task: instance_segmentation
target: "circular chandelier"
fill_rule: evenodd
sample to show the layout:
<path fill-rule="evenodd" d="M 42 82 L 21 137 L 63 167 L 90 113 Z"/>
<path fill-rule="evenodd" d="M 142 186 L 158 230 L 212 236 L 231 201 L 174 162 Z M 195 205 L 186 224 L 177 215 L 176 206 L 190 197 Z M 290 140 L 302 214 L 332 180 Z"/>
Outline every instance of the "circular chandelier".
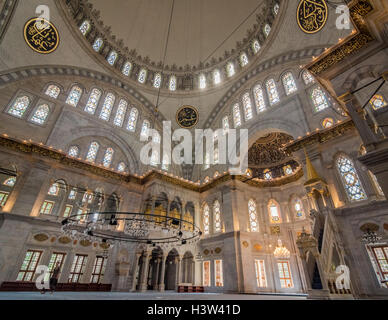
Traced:
<path fill-rule="evenodd" d="M 82 240 L 97 241 L 113 245 L 117 242 L 130 242 L 141 243 L 154 246 L 158 245 L 181 244 L 183 245 L 198 242 L 202 233 L 200 229 L 192 222 L 179 218 L 156 214 L 124 212 L 91 212 L 87 213 L 74 214 L 66 218 L 62 222 L 61 232 L 70 237 Z"/>
<path fill-rule="evenodd" d="M 290 258 L 290 252 L 282 243 L 281 239 L 278 239 L 278 247 L 277 245 L 274 251 L 274 256 L 278 259 L 286 259 Z"/>
<path fill-rule="evenodd" d="M 361 239 L 361 242 L 367 244 L 375 244 L 379 242 L 382 238 L 382 237 L 378 235 L 376 231 L 373 231 L 369 229 L 367 229 L 364 233 Z"/>

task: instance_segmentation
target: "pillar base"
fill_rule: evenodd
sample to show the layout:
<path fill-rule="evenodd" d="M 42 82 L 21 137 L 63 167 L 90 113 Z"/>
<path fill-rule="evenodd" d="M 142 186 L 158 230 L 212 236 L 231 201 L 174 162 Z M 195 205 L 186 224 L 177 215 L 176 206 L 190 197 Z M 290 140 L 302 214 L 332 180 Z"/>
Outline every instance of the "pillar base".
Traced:
<path fill-rule="evenodd" d="M 165 284 L 159 284 L 158 290 L 161 292 L 164 292 L 165 290 Z"/>
<path fill-rule="evenodd" d="M 139 291 L 142 292 L 146 292 L 148 289 L 148 285 L 146 284 L 141 284 L 139 288 Z"/>

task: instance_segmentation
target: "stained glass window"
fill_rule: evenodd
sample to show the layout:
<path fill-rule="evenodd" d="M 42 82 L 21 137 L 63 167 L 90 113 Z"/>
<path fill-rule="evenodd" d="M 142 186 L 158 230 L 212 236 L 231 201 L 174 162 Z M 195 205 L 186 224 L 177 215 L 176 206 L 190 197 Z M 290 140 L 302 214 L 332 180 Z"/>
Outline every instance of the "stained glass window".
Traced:
<path fill-rule="evenodd" d="M 14 187 L 14 186 L 16 182 L 16 177 L 10 177 L 6 179 L 3 183 L 3 185 L 10 187 Z"/>
<path fill-rule="evenodd" d="M 252 119 L 253 115 L 252 108 L 252 103 L 251 98 L 249 92 L 247 92 L 242 96 L 242 100 L 243 104 L 244 112 L 245 119 L 246 121 Z"/>
<path fill-rule="evenodd" d="M 317 87 L 318 88 L 314 88 L 311 92 L 311 97 L 314 107 L 315 111 L 318 112 L 325 109 L 329 107 L 329 104 L 325 94 L 321 88 Z"/>
<path fill-rule="evenodd" d="M 70 200 L 74 200 L 76 197 L 77 192 L 76 188 L 74 188 L 70 191 L 68 199 Z"/>
<path fill-rule="evenodd" d="M 272 174 L 270 170 L 269 169 L 265 169 L 267 170 L 264 170 L 264 179 L 267 180 L 271 180 L 272 178 Z"/>
<path fill-rule="evenodd" d="M 8 192 L 0 191 L 0 207 L 6 206 L 4 205 L 6 204 L 9 194 Z"/>
<path fill-rule="evenodd" d="M 47 104 L 43 104 L 39 106 L 38 107 L 35 111 L 32 117 L 31 116 L 31 121 L 37 124 L 41 124 L 40 125 L 44 124 L 49 114 L 49 112 L 50 110 L 48 105 Z"/>
<path fill-rule="evenodd" d="M 95 259 L 92 273 L 90 283 L 95 283 L 97 284 L 102 282 L 105 272 L 107 261 L 107 259 L 101 256 L 96 256 L 96 259 Z"/>
<path fill-rule="evenodd" d="M 112 148 L 107 148 L 103 159 L 103 166 L 107 168 L 110 167 L 113 157 L 114 151 Z"/>
<path fill-rule="evenodd" d="M 56 196 L 59 194 L 59 187 L 58 183 L 53 183 L 50 187 L 48 193 L 49 195 Z"/>
<path fill-rule="evenodd" d="M 60 93 L 60 88 L 58 86 L 54 85 L 49 85 L 46 90 L 45 94 L 51 97 L 52 98 L 57 99 Z"/>
<path fill-rule="evenodd" d="M 221 222 L 221 217 L 220 204 L 218 200 L 216 200 L 213 205 L 213 209 L 214 225 L 214 230 L 217 234 L 217 232 L 221 232 L 222 227 Z"/>
<path fill-rule="evenodd" d="M 207 84 L 206 83 L 206 76 L 203 74 L 202 73 L 199 77 L 199 88 L 201 89 L 205 89 Z"/>
<path fill-rule="evenodd" d="M 233 62 L 229 62 L 226 67 L 226 69 L 228 77 L 232 77 L 235 73 L 235 68 Z"/>
<path fill-rule="evenodd" d="M 96 142 L 92 142 L 90 145 L 86 158 L 87 161 L 94 162 L 96 158 L 98 150 L 99 150 L 99 144 Z"/>
<path fill-rule="evenodd" d="M 292 288 L 293 286 L 292 278 L 291 273 L 290 266 L 288 261 L 280 261 L 278 262 L 278 266 L 279 276 L 282 289 L 283 288 Z"/>
<path fill-rule="evenodd" d="M 251 198 L 248 202 L 248 210 L 250 225 L 250 231 L 253 232 L 258 232 L 258 220 L 256 208 L 256 204 L 254 200 L 252 199 Z"/>
<path fill-rule="evenodd" d="M 271 29 L 270 25 L 268 24 L 267 23 L 264 27 L 264 33 L 266 37 L 268 37 L 270 33 Z"/>
<path fill-rule="evenodd" d="M 85 36 L 88 32 L 89 31 L 91 26 L 89 22 L 90 21 L 85 20 L 81 25 L 79 29 L 80 29 L 81 33 Z"/>
<path fill-rule="evenodd" d="M 116 61 L 118 56 L 117 52 L 113 51 L 111 51 L 107 58 L 107 62 L 112 66 L 114 65 Z"/>
<path fill-rule="evenodd" d="M 169 90 L 171 91 L 175 91 L 177 87 L 177 80 L 176 76 L 172 76 L 170 77 L 169 86 Z"/>
<path fill-rule="evenodd" d="M 236 128 L 242 125 L 241 119 L 241 116 L 239 104 L 235 104 L 233 107 L 233 115 L 235 129 Z"/>
<path fill-rule="evenodd" d="M 63 215 L 63 217 L 69 217 L 71 214 L 73 207 L 72 205 L 66 205 L 65 208 Z"/>
<path fill-rule="evenodd" d="M 203 261 L 203 286 L 205 287 L 209 287 L 211 284 L 211 280 L 210 265 L 210 261 Z"/>
<path fill-rule="evenodd" d="M 252 48 L 255 54 L 258 53 L 261 47 L 259 41 L 256 39 L 255 39 L 252 44 Z"/>
<path fill-rule="evenodd" d="M 295 213 L 297 218 L 302 218 L 304 216 L 304 212 L 302 202 L 301 200 L 297 198 L 297 199 L 294 200 L 294 205 Z"/>
<path fill-rule="evenodd" d="M 216 86 L 218 84 L 221 83 L 221 74 L 219 70 L 217 69 L 213 71 L 213 81 Z"/>
<path fill-rule="evenodd" d="M 337 160 L 337 167 L 342 178 L 343 183 L 348 196 L 351 201 L 356 201 L 365 200 L 367 197 L 364 190 L 362 186 L 358 175 L 354 167 L 353 162 L 349 158 L 342 154 Z"/>
<path fill-rule="evenodd" d="M 138 111 L 137 109 L 133 107 L 130 112 L 128 121 L 127 125 L 127 129 L 132 132 L 134 132 L 135 131 L 138 117 Z"/>
<path fill-rule="evenodd" d="M 104 101 L 103 106 L 100 113 L 100 119 L 102 119 L 106 121 L 109 121 L 110 117 L 115 101 L 116 98 L 115 97 L 112 93 L 108 93 Z"/>
<path fill-rule="evenodd" d="M 143 68 L 142 68 L 139 73 L 138 78 L 138 82 L 144 84 L 146 82 L 147 74 L 147 70 Z"/>
<path fill-rule="evenodd" d="M 11 107 L 8 111 L 8 113 L 14 116 L 21 118 L 24 114 L 29 106 L 30 102 L 30 98 L 26 96 L 21 96 L 17 98 Z"/>
<path fill-rule="evenodd" d="M 291 72 L 288 72 L 284 74 L 282 78 L 283 85 L 285 89 L 286 95 L 289 95 L 297 91 L 297 87 L 293 76 Z"/>
<path fill-rule="evenodd" d="M 70 93 L 67 98 L 66 103 L 74 107 L 77 107 L 77 105 L 80 99 L 82 94 L 82 90 L 81 88 L 77 86 L 73 86 L 70 92 Z"/>
<path fill-rule="evenodd" d="M 304 83 L 307 85 L 315 82 L 314 78 L 306 69 L 304 72 L 303 70 L 302 76 Z"/>
<path fill-rule="evenodd" d="M 76 254 L 73 261 L 70 272 L 68 282 L 71 283 L 76 283 L 80 282 L 83 275 L 85 271 L 87 259 L 87 255 L 84 255 Z"/>
<path fill-rule="evenodd" d="M 119 127 L 121 127 L 123 123 L 125 116 L 128 104 L 126 100 L 122 99 L 121 99 L 118 106 L 114 120 L 114 124 Z"/>
<path fill-rule="evenodd" d="M 266 110 L 266 103 L 264 97 L 264 93 L 262 88 L 260 84 L 257 84 L 253 89 L 254 98 L 257 110 L 258 113 L 262 112 Z"/>
<path fill-rule="evenodd" d="M 162 78 L 160 73 L 156 73 L 154 76 L 153 86 L 156 88 L 160 88 L 161 84 L 161 82 Z"/>
<path fill-rule="evenodd" d="M 215 274 L 215 286 L 218 287 L 223 287 L 223 261 L 221 260 L 214 260 Z"/>
<path fill-rule="evenodd" d="M 87 103 L 85 107 L 84 111 L 91 114 L 94 114 L 97 108 L 102 92 L 98 89 L 95 88 L 92 90 Z"/>
<path fill-rule="evenodd" d="M 370 101 L 370 103 L 373 109 L 376 110 L 380 109 L 387 106 L 388 105 L 383 96 L 377 94 L 373 96 L 373 97 Z"/>
<path fill-rule="evenodd" d="M 48 266 L 48 271 L 49 271 L 45 276 L 44 280 L 47 281 L 49 281 L 50 277 L 53 275 L 54 269 L 58 263 L 61 270 L 64 259 L 66 255 L 65 253 L 55 253 L 55 252 L 51 255 Z"/>
<path fill-rule="evenodd" d="M 203 207 L 203 219 L 204 235 L 209 235 L 210 233 L 210 213 L 209 206 L 205 203 Z"/>
<path fill-rule="evenodd" d="M 28 250 L 26 254 L 19 272 L 16 281 L 33 281 L 34 276 L 42 254 L 42 251 L 30 250 Z"/>
<path fill-rule="evenodd" d="M 222 120 L 222 125 L 224 134 L 226 134 L 229 130 L 229 121 L 228 116 L 225 116 Z"/>
<path fill-rule="evenodd" d="M 280 221 L 280 211 L 279 206 L 276 201 L 272 200 L 271 199 L 268 205 L 268 207 L 270 218 L 270 222 L 273 223 L 279 223 Z"/>
<path fill-rule="evenodd" d="M 148 136 L 148 129 L 150 129 L 150 122 L 148 120 L 144 120 L 142 126 L 140 135 L 145 138 L 149 137 Z"/>
<path fill-rule="evenodd" d="M 333 126 L 334 124 L 334 120 L 331 118 L 325 118 L 322 122 L 322 127 L 325 128 L 329 128 Z"/>
<path fill-rule="evenodd" d="M 265 265 L 264 260 L 255 260 L 255 267 L 257 282 L 257 286 L 262 288 L 266 288 L 267 286 L 266 273 L 265 269 Z"/>
<path fill-rule="evenodd" d="M 103 40 L 101 38 L 97 38 L 94 43 L 93 45 L 93 49 L 97 52 L 99 52 L 103 44 Z"/>
<path fill-rule="evenodd" d="M 248 57 L 246 53 L 242 53 L 240 56 L 240 63 L 242 67 L 246 66 L 249 62 Z"/>
<path fill-rule="evenodd" d="M 124 172 L 126 168 L 126 164 L 124 162 L 120 162 L 118 165 L 117 170 L 120 172 Z"/>
<path fill-rule="evenodd" d="M 71 157 L 78 157 L 79 152 L 79 148 L 76 146 L 72 146 L 69 148 L 68 155 Z"/>
<path fill-rule="evenodd" d="M 50 215 L 54 206 L 55 203 L 54 202 L 45 200 L 42 205 L 40 210 L 40 214 L 43 215 Z"/>
<path fill-rule="evenodd" d="M 269 79 L 266 83 L 266 87 L 269 100 L 270 104 L 273 105 L 279 102 L 280 100 L 276 85 L 274 79 Z"/>
<path fill-rule="evenodd" d="M 126 62 L 123 67 L 122 69 L 122 73 L 126 76 L 129 76 L 132 69 L 132 63 L 128 62 Z"/>
<path fill-rule="evenodd" d="M 371 248 L 373 253 L 374 260 L 377 262 L 378 270 L 375 271 L 377 271 L 380 282 L 384 280 L 388 280 L 388 248 L 385 244 L 381 246 L 373 247 Z M 386 289 L 388 287 L 388 283 L 384 283 Z"/>
<path fill-rule="evenodd" d="M 284 170 L 285 175 L 289 175 L 293 174 L 293 170 L 291 166 L 292 165 L 287 165 L 283 167 L 283 172 Z"/>
<path fill-rule="evenodd" d="M 279 7 L 280 8 L 279 4 L 276 3 L 274 6 L 274 11 L 275 15 L 277 15 L 279 11 Z"/>

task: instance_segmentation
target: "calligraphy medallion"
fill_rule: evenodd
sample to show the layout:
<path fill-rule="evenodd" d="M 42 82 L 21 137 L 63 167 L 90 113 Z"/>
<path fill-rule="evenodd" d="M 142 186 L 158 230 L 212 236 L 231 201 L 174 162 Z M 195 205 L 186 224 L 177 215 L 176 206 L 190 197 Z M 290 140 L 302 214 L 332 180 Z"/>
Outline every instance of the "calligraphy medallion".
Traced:
<path fill-rule="evenodd" d="M 298 6 L 297 11 L 297 21 L 299 26 L 303 32 L 311 34 L 315 33 L 321 30 L 325 26 L 328 16 L 328 9 L 327 4 L 325 0 L 301 0 Z"/>
<path fill-rule="evenodd" d="M 198 112 L 194 107 L 185 105 L 187 106 L 183 106 L 177 111 L 176 118 L 177 123 L 183 128 L 191 128 L 195 126 L 198 122 L 199 118 Z"/>
<path fill-rule="evenodd" d="M 24 38 L 29 47 L 36 52 L 43 54 L 47 54 L 51 53 L 56 50 L 59 44 L 59 34 L 55 26 L 50 22 L 44 19 L 40 18 L 32 18 L 25 24 L 24 31 Z"/>

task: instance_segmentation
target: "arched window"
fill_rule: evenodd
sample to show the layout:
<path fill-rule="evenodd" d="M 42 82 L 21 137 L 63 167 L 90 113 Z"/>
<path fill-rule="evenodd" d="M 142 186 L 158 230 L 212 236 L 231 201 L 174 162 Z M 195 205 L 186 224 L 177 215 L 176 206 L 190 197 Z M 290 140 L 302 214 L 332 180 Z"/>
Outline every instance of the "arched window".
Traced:
<path fill-rule="evenodd" d="M 221 213 L 220 204 L 218 200 L 216 200 L 213 205 L 213 209 L 214 225 L 214 229 L 215 233 L 221 232 L 222 228 L 221 217 Z"/>
<path fill-rule="evenodd" d="M 293 170 L 291 166 L 292 165 L 287 165 L 283 167 L 283 170 L 285 175 L 289 175 L 293 174 Z"/>
<path fill-rule="evenodd" d="M 345 155 L 341 155 L 337 160 L 337 167 L 341 176 L 343 184 L 348 196 L 351 201 L 356 201 L 365 200 L 367 197 L 364 190 L 362 186 L 358 175 L 355 169 L 353 162 Z"/>
<path fill-rule="evenodd" d="M 312 100 L 315 112 L 318 112 L 323 110 L 329 107 L 329 104 L 325 94 L 321 88 L 317 87 L 311 91 L 311 100 Z"/>
<path fill-rule="evenodd" d="M 72 146 L 69 148 L 68 155 L 71 157 L 77 157 L 79 154 L 79 148 L 76 146 Z"/>
<path fill-rule="evenodd" d="M 107 58 L 107 62 L 112 66 L 114 65 L 117 59 L 118 55 L 116 51 L 111 51 Z"/>
<path fill-rule="evenodd" d="M 241 120 L 241 116 L 239 104 L 236 103 L 233 107 L 233 116 L 234 124 L 235 128 L 240 127 L 242 123 Z"/>
<path fill-rule="evenodd" d="M 264 179 L 270 181 L 268 180 L 272 180 L 272 174 L 270 170 L 269 169 L 265 169 L 264 172 Z"/>
<path fill-rule="evenodd" d="M 262 88 L 260 84 L 257 84 L 253 89 L 254 98 L 257 110 L 258 113 L 262 112 L 266 110 L 266 103 L 264 97 L 264 93 Z"/>
<path fill-rule="evenodd" d="M 314 78 L 307 70 L 303 71 L 302 76 L 302 77 L 305 84 L 306 85 L 310 84 L 315 82 Z"/>
<path fill-rule="evenodd" d="M 209 206 L 205 203 L 203 206 L 203 225 L 204 231 L 203 229 L 204 235 L 209 235 L 210 233 L 210 213 Z"/>
<path fill-rule="evenodd" d="M 261 47 L 259 41 L 256 39 L 255 39 L 252 44 L 252 48 L 255 54 L 258 53 Z"/>
<path fill-rule="evenodd" d="M 95 88 L 91 91 L 91 92 L 87 103 L 85 107 L 84 111 L 91 114 L 94 114 L 99 102 L 102 93 L 99 89 Z"/>
<path fill-rule="evenodd" d="M 105 153 L 104 155 L 103 162 L 102 162 L 104 167 L 108 168 L 109 167 L 110 167 L 113 157 L 114 151 L 112 148 L 107 148 Z"/>
<path fill-rule="evenodd" d="M 105 121 L 109 121 L 110 117 L 115 101 L 116 98 L 115 97 L 112 93 L 108 93 L 104 101 L 103 106 L 101 110 L 99 118 L 105 120 Z"/>
<path fill-rule="evenodd" d="M 279 5 L 277 2 L 274 6 L 273 10 L 274 10 L 275 15 L 277 15 L 279 11 L 280 6 Z"/>
<path fill-rule="evenodd" d="M 331 118 L 325 118 L 322 122 L 322 127 L 325 128 L 329 128 L 333 126 L 334 124 L 334 120 Z"/>
<path fill-rule="evenodd" d="M 48 195 L 55 196 L 57 196 L 59 193 L 59 187 L 58 183 L 53 183 L 50 187 L 48 191 Z"/>
<path fill-rule="evenodd" d="M 74 107 L 78 107 L 77 106 L 82 94 L 82 90 L 81 88 L 77 86 L 73 86 L 70 92 L 70 93 L 67 98 L 66 103 Z"/>
<path fill-rule="evenodd" d="M 144 84 L 146 82 L 147 74 L 147 70 L 143 68 L 142 68 L 139 73 L 138 78 L 138 82 Z"/>
<path fill-rule="evenodd" d="M 94 43 L 93 45 L 93 49 L 97 52 L 99 52 L 103 44 L 103 40 L 101 38 L 97 38 Z"/>
<path fill-rule="evenodd" d="M 89 31 L 91 27 L 90 23 L 88 22 L 90 21 L 84 20 L 79 29 L 84 36 L 86 36 L 86 35 Z"/>
<path fill-rule="evenodd" d="M 295 212 L 296 218 L 300 219 L 304 217 L 304 211 L 302 202 L 299 198 L 295 198 L 293 202 L 293 208 Z"/>
<path fill-rule="evenodd" d="M 125 116 L 128 104 L 126 100 L 122 99 L 121 99 L 118 106 L 114 120 L 114 124 L 119 127 L 121 127 L 123 123 Z"/>
<path fill-rule="evenodd" d="M 128 121 L 127 126 L 127 130 L 133 132 L 135 131 L 138 117 L 138 111 L 137 109 L 133 107 L 130 112 Z"/>
<path fill-rule="evenodd" d="M 229 130 L 229 121 L 228 116 L 225 116 L 222 120 L 222 125 L 224 134 L 226 134 Z"/>
<path fill-rule="evenodd" d="M 281 222 L 280 213 L 280 209 L 278 204 L 275 200 L 271 199 L 269 202 L 268 207 L 269 214 L 271 223 L 279 223 Z"/>
<path fill-rule="evenodd" d="M 14 116 L 21 118 L 24 114 L 29 106 L 30 102 L 30 98 L 27 96 L 19 96 L 15 101 L 8 111 L 8 113 Z"/>
<path fill-rule="evenodd" d="M 270 104 L 273 105 L 279 102 L 280 100 L 276 85 L 274 79 L 269 79 L 266 83 L 266 87 L 269 100 Z"/>
<path fill-rule="evenodd" d="M 226 69 L 228 77 L 232 77 L 235 73 L 235 68 L 233 62 L 229 62 L 226 67 Z"/>
<path fill-rule="evenodd" d="M 245 121 L 251 120 L 253 116 L 252 109 L 252 105 L 251 98 L 249 92 L 246 92 L 242 97 L 243 106 L 244 110 Z"/>
<path fill-rule="evenodd" d="M 3 183 L 3 185 L 7 186 L 12 188 L 12 186 L 13 188 L 16 182 L 16 177 L 10 177 L 6 179 Z"/>
<path fill-rule="evenodd" d="M 258 232 L 258 220 L 256 208 L 256 202 L 252 199 L 251 198 L 248 202 L 248 209 L 250 225 L 250 231 L 253 232 Z"/>
<path fill-rule="evenodd" d="M 271 26 L 268 24 L 267 23 L 264 27 L 264 33 L 266 37 L 268 37 L 270 33 L 271 29 Z"/>
<path fill-rule="evenodd" d="M 117 171 L 122 172 L 124 172 L 126 168 L 126 164 L 123 162 L 121 162 L 118 164 Z"/>
<path fill-rule="evenodd" d="M 370 99 L 370 104 L 374 110 L 377 110 L 386 107 L 388 105 L 386 101 L 382 95 L 376 94 L 376 96 L 375 94 L 371 100 Z"/>
<path fill-rule="evenodd" d="M 50 110 L 48 105 L 46 104 L 42 104 L 38 106 L 38 107 L 31 118 L 31 122 L 42 125 L 43 124 L 44 124 L 49 114 L 49 112 Z"/>
<path fill-rule="evenodd" d="M 171 91 L 175 91 L 177 87 L 177 80 L 176 75 L 175 77 L 174 75 L 170 77 L 169 86 L 169 90 Z"/>
<path fill-rule="evenodd" d="M 142 126 L 140 135 L 144 138 L 147 138 L 148 136 L 148 129 L 150 129 L 150 122 L 148 120 L 144 120 Z"/>
<path fill-rule="evenodd" d="M 99 150 L 99 144 L 96 142 L 92 142 L 90 145 L 86 158 L 86 160 L 90 162 L 94 162 L 96 158 L 98 150 Z"/>
<path fill-rule="evenodd" d="M 216 86 L 218 84 L 221 83 L 221 74 L 219 70 L 217 69 L 213 71 L 213 81 Z"/>
<path fill-rule="evenodd" d="M 293 76 L 291 72 L 288 72 L 284 74 L 282 78 L 283 85 L 285 89 L 286 95 L 289 95 L 297 91 L 297 87 Z"/>
<path fill-rule="evenodd" d="M 128 60 L 124 65 L 122 69 L 122 73 L 126 76 L 129 76 L 132 69 L 132 62 L 131 64 Z"/>
<path fill-rule="evenodd" d="M 160 73 L 156 73 L 154 76 L 153 86 L 156 88 L 160 88 L 161 84 L 161 82 L 162 78 Z"/>
<path fill-rule="evenodd" d="M 248 57 L 246 53 L 242 53 L 240 56 L 240 63 L 242 67 L 246 66 L 249 62 Z"/>
<path fill-rule="evenodd" d="M 51 97 L 52 98 L 57 99 L 60 93 L 60 88 L 58 86 L 54 85 L 49 85 L 46 90 L 45 94 Z"/>
<path fill-rule="evenodd" d="M 205 89 L 207 84 L 206 81 L 206 76 L 204 74 L 200 74 L 199 79 L 199 88 L 201 89 Z"/>

